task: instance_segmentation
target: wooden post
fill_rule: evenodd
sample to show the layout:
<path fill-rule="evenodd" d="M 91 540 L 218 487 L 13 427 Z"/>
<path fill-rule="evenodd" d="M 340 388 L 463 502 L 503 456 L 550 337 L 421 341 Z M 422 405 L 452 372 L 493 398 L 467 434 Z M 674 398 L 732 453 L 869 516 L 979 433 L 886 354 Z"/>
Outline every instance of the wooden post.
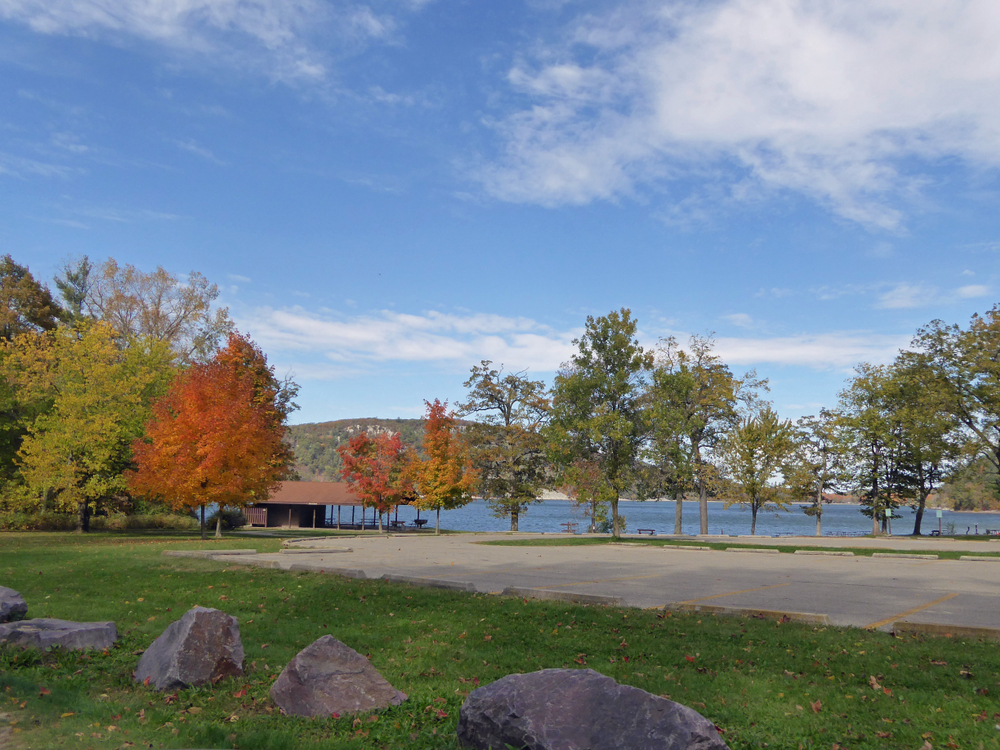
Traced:
<path fill-rule="evenodd" d="M 336 507 L 338 508 L 337 515 L 337 529 L 340 530 L 341 528 L 341 506 L 339 505 Z"/>
<path fill-rule="evenodd" d="M 288 514 L 288 528 L 291 529 L 292 527 L 291 523 L 292 511 L 291 507 L 289 507 Z"/>
<path fill-rule="evenodd" d="M 314 511 L 312 527 L 314 530 L 316 527 L 316 517 L 318 508 L 314 507 Z"/>

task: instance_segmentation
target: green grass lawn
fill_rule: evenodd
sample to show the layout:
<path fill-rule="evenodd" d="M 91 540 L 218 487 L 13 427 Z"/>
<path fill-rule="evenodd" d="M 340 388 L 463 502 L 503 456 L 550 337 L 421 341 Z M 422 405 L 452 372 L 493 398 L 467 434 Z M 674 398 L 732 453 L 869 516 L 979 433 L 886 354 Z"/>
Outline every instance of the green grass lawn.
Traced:
<path fill-rule="evenodd" d="M 551 667 L 590 667 L 623 682 L 689 705 L 717 723 L 732 748 L 922 748 L 1000 748 L 1000 661 L 997 644 L 968 640 L 894 636 L 852 629 L 818 628 L 791 623 L 585 606 L 476 595 L 310 573 L 257 569 L 161 555 L 162 550 L 249 547 L 276 552 L 281 540 L 227 538 L 220 543 L 149 534 L 10 534 L 0 534 L 0 581 L 22 592 L 29 604 L 29 616 L 116 621 L 122 639 L 108 652 L 35 653 L 11 649 L 0 650 L 0 713 L 7 713 L 15 748 L 393 748 L 456 748 L 455 727 L 460 706 L 469 691 L 507 674 Z M 317 720 L 283 717 L 267 697 L 273 680 L 296 652 L 327 632 L 369 657 L 375 667 L 410 699 L 400 706 L 369 715 Z M 130 681 L 141 652 L 174 620 L 195 604 L 219 608 L 238 618 L 246 654 L 246 677 L 164 695 Z"/>

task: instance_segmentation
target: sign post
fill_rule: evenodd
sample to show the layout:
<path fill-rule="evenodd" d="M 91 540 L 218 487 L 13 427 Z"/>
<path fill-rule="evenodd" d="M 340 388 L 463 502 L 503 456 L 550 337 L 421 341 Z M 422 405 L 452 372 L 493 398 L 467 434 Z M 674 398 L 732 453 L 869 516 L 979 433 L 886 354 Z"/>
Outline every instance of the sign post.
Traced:
<path fill-rule="evenodd" d="M 939 524 L 939 537 L 942 533 L 941 524 L 942 526 L 943 511 L 938 509 L 936 512 L 936 516 L 938 520 Z"/>

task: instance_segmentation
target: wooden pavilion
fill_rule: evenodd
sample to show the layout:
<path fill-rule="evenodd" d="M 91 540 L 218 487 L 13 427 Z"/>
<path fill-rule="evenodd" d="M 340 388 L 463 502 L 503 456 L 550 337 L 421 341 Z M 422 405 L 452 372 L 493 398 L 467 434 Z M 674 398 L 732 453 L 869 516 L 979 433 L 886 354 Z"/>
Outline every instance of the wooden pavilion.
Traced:
<path fill-rule="evenodd" d="M 243 510 L 250 526 L 269 528 L 345 528 L 350 529 L 377 528 L 377 518 L 374 511 L 366 515 L 362 502 L 346 482 L 315 482 L 287 481 L 282 483 L 277 491 L 266 501 L 254 504 Z"/>

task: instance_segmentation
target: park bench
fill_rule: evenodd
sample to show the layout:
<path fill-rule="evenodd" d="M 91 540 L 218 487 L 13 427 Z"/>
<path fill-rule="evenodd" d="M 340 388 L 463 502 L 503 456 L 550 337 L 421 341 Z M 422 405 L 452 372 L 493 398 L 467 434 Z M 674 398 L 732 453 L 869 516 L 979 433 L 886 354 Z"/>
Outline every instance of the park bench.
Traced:
<path fill-rule="evenodd" d="M 642 534 L 647 534 L 651 536 L 656 532 L 652 529 L 645 529 L 639 528 L 641 529 L 637 529 L 637 533 L 641 535 Z"/>

